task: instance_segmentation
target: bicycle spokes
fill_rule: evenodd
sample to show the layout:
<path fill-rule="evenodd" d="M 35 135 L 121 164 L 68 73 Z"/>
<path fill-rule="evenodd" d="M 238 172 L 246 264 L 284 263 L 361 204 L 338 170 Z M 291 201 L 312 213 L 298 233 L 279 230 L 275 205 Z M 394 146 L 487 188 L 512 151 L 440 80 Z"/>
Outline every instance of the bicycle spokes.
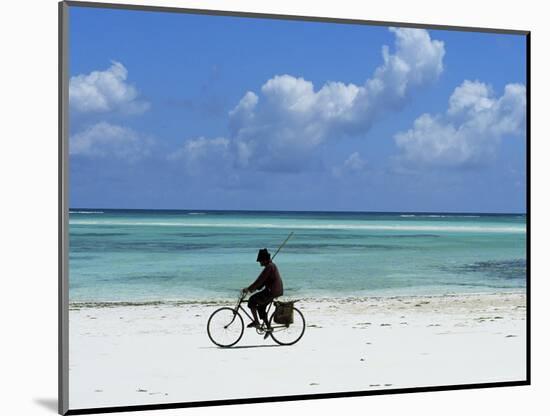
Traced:
<path fill-rule="evenodd" d="M 241 316 L 233 309 L 226 306 L 215 311 L 210 317 L 207 324 L 207 330 L 209 337 L 214 344 L 224 347 L 229 347 L 237 343 L 243 335 L 244 329 L 244 323 Z"/>

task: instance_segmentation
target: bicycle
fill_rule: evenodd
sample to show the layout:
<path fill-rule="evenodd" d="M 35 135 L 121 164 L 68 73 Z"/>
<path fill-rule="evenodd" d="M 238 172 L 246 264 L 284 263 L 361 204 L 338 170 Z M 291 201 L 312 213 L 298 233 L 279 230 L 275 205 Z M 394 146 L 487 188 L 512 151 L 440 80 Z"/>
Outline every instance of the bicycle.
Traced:
<path fill-rule="evenodd" d="M 254 322 L 253 318 L 242 306 L 246 293 L 241 292 L 239 298 L 235 307 L 223 307 L 218 309 L 211 314 L 207 323 L 207 332 L 210 339 L 215 345 L 226 348 L 231 347 L 238 343 L 244 333 L 245 326 L 243 318 L 239 311 L 241 311 L 249 318 L 250 322 Z M 273 300 L 269 305 L 267 309 L 268 322 L 272 330 L 268 333 L 274 341 L 280 345 L 293 345 L 301 339 L 305 331 L 305 319 L 301 311 L 293 306 L 294 322 L 290 324 L 278 324 L 274 322 L 274 311 L 269 315 L 272 305 L 276 306 L 279 301 Z M 260 335 L 266 334 L 267 326 L 264 321 L 255 331 Z"/>

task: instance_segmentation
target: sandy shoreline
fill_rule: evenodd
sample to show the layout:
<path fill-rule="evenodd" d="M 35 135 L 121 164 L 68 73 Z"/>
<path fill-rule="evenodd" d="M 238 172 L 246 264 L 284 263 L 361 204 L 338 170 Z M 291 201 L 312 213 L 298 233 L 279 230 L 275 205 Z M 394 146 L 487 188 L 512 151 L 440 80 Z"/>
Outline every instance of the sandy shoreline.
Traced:
<path fill-rule="evenodd" d="M 295 346 L 281 347 L 248 329 L 236 348 L 222 349 L 214 346 L 206 335 L 206 322 L 211 312 L 227 302 L 184 302 L 95 304 L 73 303 L 70 308 L 70 357 L 69 384 L 72 409 L 95 407 L 182 402 L 255 397 L 372 390 L 524 380 L 526 376 L 526 298 L 524 292 L 487 294 L 377 297 L 330 299 L 302 299 L 297 305 L 306 317 L 307 326 L 305 336 Z"/>

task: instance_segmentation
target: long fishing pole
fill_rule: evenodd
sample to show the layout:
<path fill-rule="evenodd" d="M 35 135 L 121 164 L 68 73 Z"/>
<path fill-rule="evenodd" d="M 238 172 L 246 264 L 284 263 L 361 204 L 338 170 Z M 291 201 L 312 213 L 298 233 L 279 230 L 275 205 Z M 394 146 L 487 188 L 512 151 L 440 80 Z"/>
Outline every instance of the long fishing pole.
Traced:
<path fill-rule="evenodd" d="M 276 258 L 275 257 L 282 248 L 292 236 L 294 233 L 295 232 L 291 232 L 281 245 L 279 247 L 276 252 L 273 256 L 272 259 Z"/>

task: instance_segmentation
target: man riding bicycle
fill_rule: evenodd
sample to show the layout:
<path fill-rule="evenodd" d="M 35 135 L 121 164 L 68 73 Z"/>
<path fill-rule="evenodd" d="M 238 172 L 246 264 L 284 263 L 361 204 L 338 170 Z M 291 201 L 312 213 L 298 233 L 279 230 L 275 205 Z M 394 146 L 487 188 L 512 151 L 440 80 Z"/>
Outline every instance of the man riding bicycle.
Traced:
<path fill-rule="evenodd" d="M 283 283 L 276 265 L 271 260 L 271 256 L 267 249 L 259 249 L 257 260 L 264 268 L 256 280 L 249 286 L 241 290 L 245 293 L 252 292 L 263 288 L 263 290 L 251 296 L 248 301 L 248 305 L 255 320 L 246 327 L 255 328 L 261 327 L 258 318 L 258 314 L 265 323 L 267 328 L 266 337 L 272 331 L 267 316 L 266 308 L 273 299 L 283 294 Z"/>

